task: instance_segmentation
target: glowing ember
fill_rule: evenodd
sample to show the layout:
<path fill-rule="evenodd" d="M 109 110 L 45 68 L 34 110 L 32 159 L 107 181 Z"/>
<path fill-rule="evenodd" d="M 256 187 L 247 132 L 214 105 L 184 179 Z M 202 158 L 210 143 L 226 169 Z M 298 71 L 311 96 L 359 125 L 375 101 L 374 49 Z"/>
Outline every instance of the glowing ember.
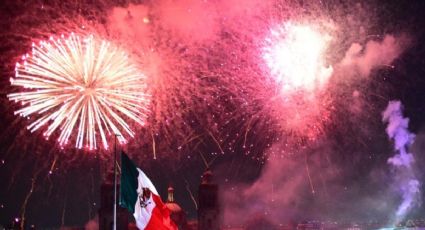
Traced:
<path fill-rule="evenodd" d="M 264 50 L 263 56 L 271 72 L 273 78 L 281 87 L 281 93 L 290 93 L 301 90 L 312 91 L 324 85 L 332 73 L 332 67 L 324 67 L 324 54 L 330 40 L 330 35 L 322 34 L 311 27 L 306 25 L 298 25 L 287 23 L 276 29 L 271 30 L 270 36 L 266 40 L 267 46 Z"/>
<path fill-rule="evenodd" d="M 36 120 L 27 127 L 32 132 L 44 126 L 48 126 L 44 134 L 48 138 L 56 129 L 61 129 L 58 140 L 61 145 L 67 143 L 72 135 L 76 131 L 76 147 L 81 148 L 85 145 L 92 150 L 98 147 L 96 141 L 100 136 L 104 149 L 108 148 L 106 135 L 116 134 L 118 139 L 122 143 L 126 142 L 125 135 L 133 137 L 135 133 L 124 118 L 129 118 L 143 126 L 149 100 L 145 92 L 145 77 L 129 59 L 123 51 L 107 42 L 96 40 L 93 35 L 82 38 L 72 33 L 67 39 L 63 36 L 59 39 L 50 38 L 49 42 L 41 42 L 37 45 L 33 44 L 32 55 L 27 54 L 22 57 L 22 63 L 16 63 L 16 77 L 11 79 L 11 84 L 24 88 L 23 92 L 9 94 L 8 99 L 22 103 L 22 108 L 14 112 L 24 117 L 34 116 Z"/>

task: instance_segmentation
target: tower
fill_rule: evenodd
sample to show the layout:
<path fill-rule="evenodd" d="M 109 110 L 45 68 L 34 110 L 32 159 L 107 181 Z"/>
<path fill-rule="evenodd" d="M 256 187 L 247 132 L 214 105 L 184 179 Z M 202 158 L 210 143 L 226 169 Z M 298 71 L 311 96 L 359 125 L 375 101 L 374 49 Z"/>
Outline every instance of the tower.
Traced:
<path fill-rule="evenodd" d="M 220 210 L 218 192 L 218 185 L 212 182 L 212 178 L 213 174 L 208 168 L 202 176 L 201 185 L 200 183 L 198 194 L 199 203 L 198 212 L 198 230 L 220 230 Z"/>

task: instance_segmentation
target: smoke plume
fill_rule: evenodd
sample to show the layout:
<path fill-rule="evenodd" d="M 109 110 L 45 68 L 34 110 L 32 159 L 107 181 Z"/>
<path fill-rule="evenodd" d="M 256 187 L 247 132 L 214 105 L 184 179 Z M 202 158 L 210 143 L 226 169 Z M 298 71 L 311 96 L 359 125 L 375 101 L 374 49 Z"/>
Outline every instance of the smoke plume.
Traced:
<path fill-rule="evenodd" d="M 399 206 L 396 212 L 395 222 L 402 221 L 411 209 L 420 203 L 420 184 L 416 177 L 413 168 L 414 162 L 414 158 L 413 154 L 408 152 L 408 148 L 413 144 L 415 135 L 408 131 L 408 127 L 409 119 L 403 117 L 402 110 L 403 112 L 403 107 L 400 101 L 390 101 L 386 109 L 383 113 L 383 122 L 388 123 L 386 130 L 389 138 L 394 141 L 394 148 L 398 153 L 394 156 L 388 159 L 388 163 L 394 167 L 395 173 L 395 180 L 394 182 L 397 187 L 402 198 L 402 202 Z"/>
<path fill-rule="evenodd" d="M 349 71 L 357 74 L 363 77 L 367 77 L 374 68 L 382 66 L 387 66 L 392 68 L 391 64 L 404 51 L 409 43 L 409 39 L 404 36 L 397 37 L 392 35 L 385 35 L 381 41 L 376 41 L 372 40 L 367 42 L 365 47 L 358 43 L 352 43 L 341 62 L 340 61 L 340 65 L 345 71 Z"/>

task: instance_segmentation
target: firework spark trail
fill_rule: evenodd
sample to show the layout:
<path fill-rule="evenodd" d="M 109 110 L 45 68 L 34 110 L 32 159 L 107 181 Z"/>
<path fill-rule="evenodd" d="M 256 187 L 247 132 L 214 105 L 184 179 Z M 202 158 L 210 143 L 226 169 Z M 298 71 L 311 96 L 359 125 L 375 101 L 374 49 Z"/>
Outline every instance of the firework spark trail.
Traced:
<path fill-rule="evenodd" d="M 187 139 L 183 141 L 180 147 L 185 146 L 183 145 L 187 145 L 193 141 L 203 136 L 204 135 L 200 134 L 198 135 L 192 135 L 194 136 L 189 135 Z"/>
<path fill-rule="evenodd" d="M 219 142 L 209 130 L 208 133 L 212 138 L 220 150 L 220 153 L 224 154 L 224 152 Z"/>
<path fill-rule="evenodd" d="M 30 189 L 27 194 L 22 205 L 21 210 L 21 220 L 20 229 L 24 229 L 25 223 L 26 214 L 26 210 L 28 203 L 28 202 L 34 191 L 36 182 L 38 177 L 38 174 L 42 171 L 42 167 L 40 167 L 40 169 L 36 171 L 34 175 L 31 179 L 31 185 Z"/>
<path fill-rule="evenodd" d="M 58 155 L 55 155 L 54 159 L 50 168 L 49 173 L 50 174 L 52 174 L 56 164 L 58 157 Z"/>
<path fill-rule="evenodd" d="M 322 172 L 319 172 L 320 180 L 321 178 L 322 185 L 324 189 L 324 193 L 326 197 L 329 197 L 329 195 L 326 183 L 324 178 Z"/>
<path fill-rule="evenodd" d="M 315 190 L 314 187 L 310 173 L 309 165 L 308 164 L 307 153 L 305 153 L 305 164 L 307 175 L 309 180 L 309 184 L 311 189 L 311 193 L 314 195 L 315 194 Z"/>
<path fill-rule="evenodd" d="M 145 86 L 145 77 L 129 59 L 127 55 L 120 49 L 105 41 L 99 41 L 92 35 L 81 38 L 73 33 L 68 38 L 62 37 L 58 39 L 51 37 L 48 42 L 41 41 L 39 45 L 33 44 L 32 53 L 22 56 L 22 63 L 16 63 L 15 78 L 11 78 L 11 84 L 24 88 L 23 92 L 9 94 L 8 98 L 13 101 L 21 103 L 23 107 L 14 113 L 26 117 L 35 115 L 36 119 L 27 128 L 33 132 L 44 126 L 48 126 L 43 136 L 50 137 L 55 130 L 60 129 L 58 141 L 61 145 L 67 144 L 72 135 L 76 131 L 76 147 L 81 148 L 85 145 L 90 149 L 97 149 L 97 138 L 101 139 L 104 148 L 108 150 L 107 134 L 118 134 L 120 143 L 126 143 L 123 133 L 133 137 L 134 132 L 122 116 L 143 125 L 146 117 L 148 97 L 144 92 Z"/>
<path fill-rule="evenodd" d="M 65 226 L 65 215 L 66 211 L 67 197 L 67 193 L 66 191 L 65 196 L 62 212 L 61 217 L 61 226 Z"/>
<path fill-rule="evenodd" d="M 252 116 L 249 120 L 248 124 L 247 125 L 244 137 L 243 148 L 246 148 L 246 142 L 248 133 L 250 129 L 250 125 L 252 121 L 253 117 Z"/>
<path fill-rule="evenodd" d="M 152 145 L 153 159 L 156 159 L 156 145 L 155 138 L 151 130 Z"/>
<path fill-rule="evenodd" d="M 58 155 L 55 155 L 49 170 L 47 175 L 46 178 L 47 179 L 49 183 L 49 187 L 47 195 L 48 199 L 50 196 L 53 188 L 53 184 L 50 176 L 52 175 L 54 170 L 55 170 L 56 163 L 58 159 Z"/>
<path fill-rule="evenodd" d="M 201 157 L 201 158 L 203 161 L 205 168 L 208 168 L 209 166 L 209 165 L 205 157 L 201 151 L 198 151 Z"/>
<path fill-rule="evenodd" d="M 185 188 L 186 186 L 186 189 L 188 192 L 191 199 L 194 204 L 195 208 L 195 210 L 198 210 L 198 205 L 196 200 L 190 188 L 190 186 L 186 178 L 184 178 L 186 184 Z"/>

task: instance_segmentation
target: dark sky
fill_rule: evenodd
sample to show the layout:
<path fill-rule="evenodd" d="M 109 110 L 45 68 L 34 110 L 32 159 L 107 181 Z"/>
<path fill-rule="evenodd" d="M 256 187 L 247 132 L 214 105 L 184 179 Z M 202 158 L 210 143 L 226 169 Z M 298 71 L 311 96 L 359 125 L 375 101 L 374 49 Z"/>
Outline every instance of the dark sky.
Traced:
<path fill-rule="evenodd" d="M 174 36 L 176 32 L 168 27 L 174 25 L 172 21 L 165 21 L 162 9 L 168 9 L 166 4 L 153 1 L 136 1 L 131 7 L 128 2 L 103 0 L 62 2 L 51 0 L 20 1 L 3 0 L 0 7 L 0 63 L 1 87 L 0 110 L 0 224 L 7 225 L 24 214 L 27 223 L 42 227 L 81 226 L 95 217 L 99 204 L 99 187 L 111 166 L 111 151 L 90 151 L 76 150 L 71 147 L 60 149 L 54 141 L 45 141 L 39 132 L 31 133 L 25 128 L 28 121 L 13 115 L 18 106 L 8 100 L 6 95 L 17 90 L 10 86 L 9 78 L 14 75 L 14 64 L 29 49 L 32 39 L 46 39 L 49 35 L 77 30 L 81 23 L 115 40 L 110 25 L 113 9 L 120 7 L 133 10 L 132 15 L 137 18 L 137 5 L 145 6 L 153 27 L 148 33 L 149 47 L 166 57 L 172 67 L 159 74 L 173 76 L 166 88 L 153 92 L 153 117 L 148 119 L 148 127 L 139 131 L 136 137 L 124 148 L 151 179 L 165 200 L 167 185 L 175 186 L 175 199 L 192 218 L 196 218 L 196 210 L 188 190 L 196 196 L 201 174 L 206 168 L 202 156 L 209 162 L 221 189 L 222 202 L 230 203 L 237 193 L 237 202 L 223 206 L 228 223 L 245 222 L 253 216 L 261 218 L 279 217 L 286 221 L 312 219 L 351 220 L 358 221 L 391 219 L 401 198 L 397 193 L 394 176 L 397 172 L 386 162 L 395 152 L 385 132 L 386 125 L 381 120 L 381 115 L 390 100 L 399 100 L 404 106 L 404 116 L 410 119 L 409 130 L 418 136 L 410 149 L 416 158 L 415 174 L 423 191 L 425 155 L 425 20 L 425 1 L 322 1 L 319 5 L 300 1 L 274 1 L 266 7 L 272 16 L 246 10 L 238 20 L 205 20 L 215 33 L 206 39 L 201 36 L 204 30 L 190 38 Z M 342 68 L 336 68 L 326 98 L 330 98 L 330 120 L 324 123 L 314 140 L 289 129 L 282 129 L 272 103 L 265 103 L 268 94 L 257 88 L 257 82 L 239 76 L 261 76 L 257 64 L 251 64 L 253 56 L 250 50 L 256 40 L 245 33 L 261 34 L 262 30 L 254 28 L 274 21 L 300 17 L 316 20 L 327 18 L 339 26 L 339 35 L 332 48 L 335 52 L 329 55 L 329 63 L 336 67 L 352 43 L 359 43 L 364 47 L 370 41 L 382 42 L 387 35 L 394 36 L 403 50 L 390 63 L 393 67 L 376 65 L 366 77 Z M 260 191 L 279 198 L 273 199 L 278 203 L 269 203 L 252 195 Z M 424 207 L 414 207 L 409 217 L 424 217 Z M 359 92 L 359 110 L 352 114 L 353 94 Z M 197 13 L 196 1 L 181 4 Z M 252 28 L 242 24 L 240 32 L 238 28 L 246 17 L 253 21 Z M 179 86 L 179 77 L 185 75 L 192 79 Z M 152 137 L 154 133 L 157 159 L 153 159 Z M 176 27 L 191 28 L 185 21 L 184 25 L 176 23 Z M 231 15 L 224 9 L 217 14 Z M 177 57 L 179 61 L 173 62 L 170 57 Z M 164 96 L 154 98 L 161 91 Z M 348 80 L 337 80 L 346 75 Z M 230 6 L 239 5 L 232 0 Z M 161 110 L 164 105 L 171 106 Z M 235 214 L 227 216 L 228 211 Z"/>

